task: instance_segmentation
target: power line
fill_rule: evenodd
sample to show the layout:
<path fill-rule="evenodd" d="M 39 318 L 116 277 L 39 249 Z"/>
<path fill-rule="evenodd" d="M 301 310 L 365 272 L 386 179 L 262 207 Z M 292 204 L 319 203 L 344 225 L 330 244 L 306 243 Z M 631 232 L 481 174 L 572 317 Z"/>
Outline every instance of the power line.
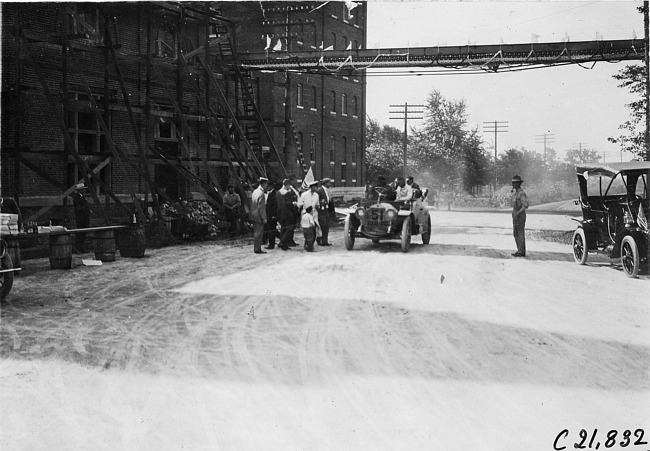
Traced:
<path fill-rule="evenodd" d="M 495 121 L 489 122 L 483 122 L 483 132 L 494 132 L 494 193 L 496 194 L 497 187 L 498 183 L 497 176 L 497 133 L 503 133 L 508 132 L 508 121 Z"/>
<path fill-rule="evenodd" d="M 547 144 L 554 144 L 555 142 L 555 135 L 547 132 L 541 135 L 537 135 L 535 136 L 536 140 L 536 143 L 542 143 L 543 145 L 544 164 L 546 165 L 547 157 Z"/>
<path fill-rule="evenodd" d="M 395 111 L 397 110 L 390 110 L 389 113 L 392 114 L 400 114 L 403 116 L 397 117 L 390 117 L 389 119 L 404 119 L 404 131 L 403 154 L 403 169 L 404 177 L 407 178 L 407 125 L 409 119 L 414 120 L 419 119 L 423 119 L 423 117 L 413 117 L 412 114 L 423 114 L 425 110 L 409 110 L 409 108 L 424 108 L 427 106 L 420 104 L 410 105 L 406 102 L 402 105 L 389 105 L 390 108 L 403 108 L 403 110 Z"/>

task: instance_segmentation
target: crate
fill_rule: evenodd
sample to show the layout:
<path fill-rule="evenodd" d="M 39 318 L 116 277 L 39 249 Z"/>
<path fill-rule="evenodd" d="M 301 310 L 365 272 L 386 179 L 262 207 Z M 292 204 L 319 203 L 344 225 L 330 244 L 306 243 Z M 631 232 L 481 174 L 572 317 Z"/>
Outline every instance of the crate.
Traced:
<path fill-rule="evenodd" d="M 18 230 L 18 215 L 14 214 L 2 213 L 0 216 L 0 233 L 3 235 L 17 235 L 19 231 Z"/>

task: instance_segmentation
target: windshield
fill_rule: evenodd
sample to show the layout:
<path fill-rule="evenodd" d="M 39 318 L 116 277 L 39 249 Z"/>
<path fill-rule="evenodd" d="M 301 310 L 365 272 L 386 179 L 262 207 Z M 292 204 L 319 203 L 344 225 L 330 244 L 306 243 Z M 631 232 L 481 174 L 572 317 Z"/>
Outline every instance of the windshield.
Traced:
<path fill-rule="evenodd" d="M 635 194 L 643 199 L 648 199 L 648 181 L 647 176 L 646 174 L 642 174 L 638 179 L 636 185 L 636 190 Z"/>
<path fill-rule="evenodd" d="M 611 185 L 609 185 L 609 189 L 607 189 L 607 185 L 608 184 L 603 184 L 603 188 L 608 190 L 604 195 L 610 196 L 614 196 L 618 195 L 620 196 L 627 195 L 627 191 L 626 184 L 627 180 L 626 177 L 620 174 L 613 179 L 606 177 L 602 179 L 611 181 Z"/>

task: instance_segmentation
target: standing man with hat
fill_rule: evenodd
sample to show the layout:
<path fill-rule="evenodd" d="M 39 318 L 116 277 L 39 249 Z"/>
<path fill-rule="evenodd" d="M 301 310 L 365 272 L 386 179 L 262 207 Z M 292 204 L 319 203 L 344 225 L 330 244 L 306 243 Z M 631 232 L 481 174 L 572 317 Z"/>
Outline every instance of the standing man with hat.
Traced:
<path fill-rule="evenodd" d="M 262 243 L 264 231 L 264 225 L 267 221 L 265 192 L 268 184 L 268 179 L 264 177 L 260 177 L 259 181 L 259 185 L 253 192 L 251 202 L 250 218 L 254 226 L 254 252 L 257 254 L 264 254 L 267 252 L 262 250 Z"/>
<path fill-rule="evenodd" d="M 517 250 L 512 256 L 517 257 L 525 257 L 526 253 L 525 234 L 526 210 L 529 206 L 526 193 L 524 191 L 521 187 L 523 181 L 520 176 L 515 175 L 512 180 L 512 191 L 513 195 L 512 199 L 513 209 L 512 213 L 513 223 L 513 234 L 516 242 Z"/>
<path fill-rule="evenodd" d="M 317 244 L 324 246 L 332 246 L 328 241 L 328 236 L 330 225 L 335 219 L 335 208 L 333 200 L 329 191 L 332 181 L 330 178 L 324 178 L 321 182 L 321 187 L 318 191 L 319 199 L 318 216 L 322 234 L 321 238 L 317 238 Z"/>
<path fill-rule="evenodd" d="M 279 247 L 283 250 L 288 250 L 292 241 L 292 237 L 294 232 L 296 220 L 295 219 L 298 213 L 297 201 L 297 197 L 291 187 L 291 180 L 287 178 L 283 179 L 283 187 L 277 191 L 276 196 L 278 218 L 281 228 L 281 233 Z"/>
<path fill-rule="evenodd" d="M 314 181 L 309 184 L 309 190 L 302 193 L 298 201 L 298 207 L 302 210 L 301 215 L 306 211 L 307 207 L 311 206 L 313 218 L 316 225 L 316 228 L 320 228 L 319 221 L 319 214 L 318 210 L 319 204 L 319 196 L 317 191 L 318 187 L 318 181 Z"/>

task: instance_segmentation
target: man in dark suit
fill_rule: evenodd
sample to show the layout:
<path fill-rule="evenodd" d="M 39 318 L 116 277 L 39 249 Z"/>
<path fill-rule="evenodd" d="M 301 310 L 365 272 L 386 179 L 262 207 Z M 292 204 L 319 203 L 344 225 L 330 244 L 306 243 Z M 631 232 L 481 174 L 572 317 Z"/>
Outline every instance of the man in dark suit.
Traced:
<path fill-rule="evenodd" d="M 324 178 L 321 182 L 321 187 L 318 191 L 319 198 L 318 219 L 322 233 L 322 237 L 317 238 L 317 244 L 324 246 L 330 246 L 328 239 L 330 225 L 334 223 L 335 219 L 335 208 L 333 200 L 329 190 L 333 181 L 329 178 Z"/>
<path fill-rule="evenodd" d="M 276 193 L 277 211 L 278 211 L 277 215 L 281 228 L 281 232 L 280 241 L 278 247 L 284 250 L 288 250 L 293 241 L 291 240 L 294 233 L 295 225 L 295 218 L 298 213 L 297 201 L 297 197 L 295 193 L 291 188 L 291 180 L 286 177 L 283 181 L 283 186 Z"/>
<path fill-rule="evenodd" d="M 267 221 L 264 227 L 264 241 L 268 242 L 266 249 L 274 249 L 277 235 L 277 229 L 278 215 L 277 211 L 278 207 L 276 195 L 277 184 L 269 182 L 269 189 L 266 194 L 266 205 Z"/>

